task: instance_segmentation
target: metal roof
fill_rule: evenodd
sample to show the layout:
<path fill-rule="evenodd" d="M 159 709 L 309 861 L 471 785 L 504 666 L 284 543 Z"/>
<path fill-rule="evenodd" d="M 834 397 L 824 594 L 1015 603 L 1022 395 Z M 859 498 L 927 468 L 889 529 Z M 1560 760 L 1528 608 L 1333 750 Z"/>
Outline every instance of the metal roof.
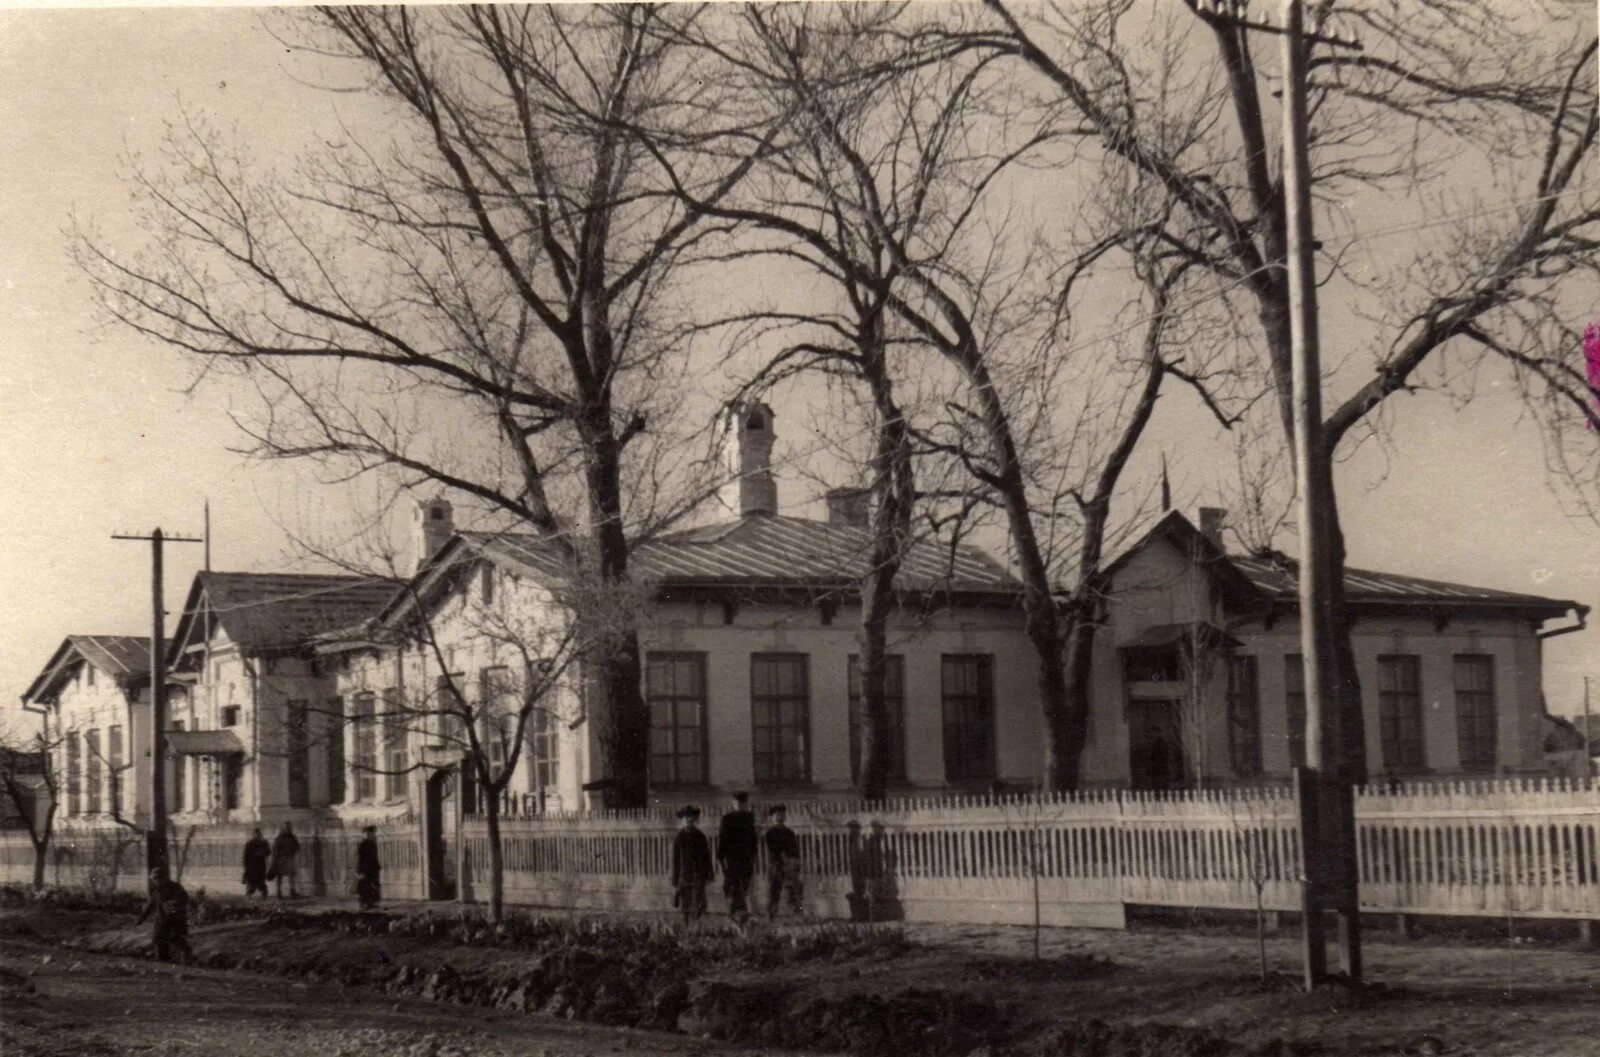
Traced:
<path fill-rule="evenodd" d="M 283 649 L 300 645 L 316 635 L 356 625 L 377 613 L 401 586 L 397 581 L 347 575 L 216 572 L 197 573 L 174 639 L 180 649 L 189 643 L 197 614 L 205 613 L 218 622 L 234 644 L 245 650 Z"/>
<path fill-rule="evenodd" d="M 854 585 L 866 574 L 871 535 L 869 529 L 785 516 L 752 516 L 687 530 L 640 544 L 632 556 L 632 567 L 641 577 L 664 586 L 763 586 L 825 588 Z M 1015 593 L 1020 586 L 1002 566 L 978 548 L 967 544 L 951 548 L 920 542 L 911 547 L 902 564 L 896 585 L 903 590 L 993 593 Z M 561 567 L 549 545 L 528 534 L 464 532 L 459 535 L 475 551 L 519 564 L 536 573 L 554 573 Z"/>
<path fill-rule="evenodd" d="M 45 699 L 80 662 L 90 664 L 115 680 L 124 681 L 149 673 L 149 639 L 145 637 L 112 635 L 68 635 L 58 647 L 45 667 L 34 679 L 22 697 L 25 702 Z"/>
<path fill-rule="evenodd" d="M 1462 607 L 1475 606 L 1520 608 L 1557 614 L 1584 607 L 1573 601 L 1347 567 L 1344 579 L 1346 597 L 1352 603 Z M 1280 598 L 1293 599 L 1297 594 L 1297 562 L 1286 557 L 1230 556 L 1230 561 L 1264 592 Z"/>
<path fill-rule="evenodd" d="M 144 674 L 150 670 L 150 638 L 142 636 L 110 635 L 75 635 L 68 637 L 84 657 L 103 671 L 114 676 Z"/>

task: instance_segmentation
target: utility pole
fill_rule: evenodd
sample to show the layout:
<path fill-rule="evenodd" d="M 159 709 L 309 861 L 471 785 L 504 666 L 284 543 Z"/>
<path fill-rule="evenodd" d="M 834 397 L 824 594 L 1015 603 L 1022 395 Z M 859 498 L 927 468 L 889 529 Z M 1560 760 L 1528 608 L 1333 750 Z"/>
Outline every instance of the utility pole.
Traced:
<path fill-rule="evenodd" d="M 167 725 L 166 710 L 163 569 L 163 546 L 165 542 L 202 543 L 197 537 L 167 536 L 157 527 L 148 534 L 113 534 L 112 539 L 148 541 L 152 549 L 152 631 L 150 642 L 151 739 L 149 749 L 151 757 L 150 828 L 147 835 L 147 871 L 167 867 L 166 844 L 167 817 L 165 791 L 165 729 Z"/>
<path fill-rule="evenodd" d="M 1583 711 L 1583 758 L 1584 776 L 1586 783 L 1592 775 L 1592 743 L 1590 709 L 1590 678 L 1585 675 L 1584 680 Z"/>
<path fill-rule="evenodd" d="M 1296 784 L 1303 796 L 1314 795 L 1315 811 L 1302 811 L 1302 851 L 1309 887 L 1305 917 L 1306 985 L 1313 988 L 1327 977 L 1323 909 L 1330 906 L 1338 913 L 1341 968 L 1351 982 L 1361 979 L 1359 909 L 1355 894 L 1353 795 L 1342 764 L 1344 722 L 1338 707 L 1338 663 L 1332 613 L 1334 558 L 1328 520 L 1333 496 L 1331 461 L 1324 437 L 1308 134 L 1307 51 L 1302 0 L 1285 0 L 1283 125 L 1284 153 L 1283 169 L 1291 327 L 1296 475 L 1298 486 L 1300 541 L 1299 604 L 1306 693 L 1307 771 Z"/>

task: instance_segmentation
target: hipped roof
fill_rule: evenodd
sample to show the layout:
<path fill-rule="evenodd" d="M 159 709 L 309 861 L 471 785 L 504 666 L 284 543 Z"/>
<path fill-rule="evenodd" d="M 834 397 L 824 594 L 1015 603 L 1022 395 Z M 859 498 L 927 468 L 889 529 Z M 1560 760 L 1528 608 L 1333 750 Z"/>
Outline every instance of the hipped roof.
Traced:
<path fill-rule="evenodd" d="M 787 516 L 753 516 L 687 530 L 638 544 L 630 556 L 631 573 L 663 592 L 696 588 L 743 591 L 777 589 L 845 595 L 856 588 L 866 573 L 871 534 L 869 529 Z M 403 611 L 411 597 L 430 598 L 449 572 L 481 559 L 538 580 L 555 581 L 567 574 L 567 562 L 557 545 L 530 533 L 459 531 L 423 566 L 409 588 L 394 595 L 378 617 L 380 623 Z M 921 542 L 909 548 L 895 581 L 898 591 L 1012 598 L 1021 588 L 1001 565 L 979 548 L 963 544 L 950 549 Z M 341 637 L 354 641 L 372 630 L 353 621 Z"/>

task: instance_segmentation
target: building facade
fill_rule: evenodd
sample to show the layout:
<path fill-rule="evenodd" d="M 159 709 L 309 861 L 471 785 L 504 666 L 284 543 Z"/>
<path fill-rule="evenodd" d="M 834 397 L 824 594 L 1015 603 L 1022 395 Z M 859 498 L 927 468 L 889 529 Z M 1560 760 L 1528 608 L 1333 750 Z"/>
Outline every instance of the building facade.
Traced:
<path fill-rule="evenodd" d="M 140 791 L 149 788 L 149 639 L 135 636 L 68 635 L 22 697 L 23 707 L 38 714 L 60 797 L 56 819 L 68 826 L 115 826 L 122 819 L 139 826 L 147 822 L 148 805 Z"/>

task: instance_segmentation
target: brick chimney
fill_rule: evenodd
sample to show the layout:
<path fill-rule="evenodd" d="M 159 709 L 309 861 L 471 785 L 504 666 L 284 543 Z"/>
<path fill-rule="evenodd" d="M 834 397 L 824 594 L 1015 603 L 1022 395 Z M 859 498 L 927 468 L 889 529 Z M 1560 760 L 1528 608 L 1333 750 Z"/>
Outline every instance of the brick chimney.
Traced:
<path fill-rule="evenodd" d="M 773 411 L 763 402 L 745 402 L 730 409 L 732 444 L 724 467 L 729 482 L 723 486 L 721 500 L 729 509 L 743 517 L 776 515 L 778 511 L 777 493 L 771 460 L 775 440 Z"/>
<path fill-rule="evenodd" d="M 835 526 L 865 528 L 869 525 L 871 506 L 871 491 L 861 488 L 841 487 L 829 490 L 825 496 L 828 523 Z"/>
<path fill-rule="evenodd" d="M 413 530 L 413 546 L 415 557 L 413 575 L 454 535 L 453 510 L 451 503 L 441 496 L 430 499 L 421 499 L 416 503 Z"/>
<path fill-rule="evenodd" d="M 1212 542 L 1219 550 L 1225 550 L 1223 539 L 1223 529 L 1227 514 L 1226 508 L 1210 507 L 1200 507 L 1199 512 L 1199 529 L 1202 535 Z"/>

